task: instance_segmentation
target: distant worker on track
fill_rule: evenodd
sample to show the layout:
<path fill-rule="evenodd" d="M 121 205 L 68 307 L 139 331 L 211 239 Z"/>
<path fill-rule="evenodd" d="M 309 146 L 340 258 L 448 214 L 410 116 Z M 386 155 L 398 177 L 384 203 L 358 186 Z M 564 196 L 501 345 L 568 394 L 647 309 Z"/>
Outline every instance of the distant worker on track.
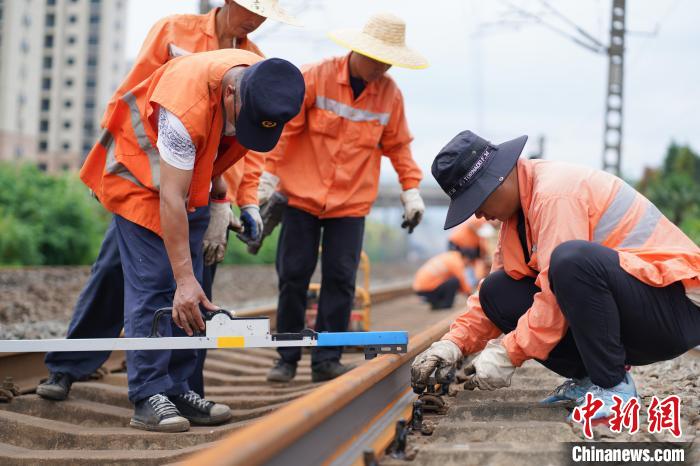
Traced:
<path fill-rule="evenodd" d="M 466 275 L 471 259 L 459 251 L 452 250 L 434 256 L 419 268 L 414 277 L 413 288 L 417 295 L 421 297 L 430 304 L 432 310 L 452 309 L 458 291 L 467 295 L 472 292 L 472 285 L 467 280 Z"/>
<path fill-rule="evenodd" d="M 150 30 L 132 68 L 109 101 L 102 120 L 103 134 L 90 152 L 106 154 L 114 140 L 104 129 L 116 106 L 125 93 L 149 77 L 159 68 L 174 57 L 186 54 L 228 48 L 247 50 L 262 57 L 260 50 L 247 36 L 268 18 L 290 24 L 297 24 L 296 20 L 279 7 L 277 0 L 226 0 L 223 7 L 213 9 L 206 15 L 185 14 L 169 16 L 158 21 Z M 120 336 L 124 320 L 124 304 L 123 274 L 116 237 L 116 227 L 113 219 L 106 232 L 97 259 L 92 268 L 90 276 L 77 301 L 68 330 L 67 338 L 112 338 Z M 95 372 L 109 358 L 109 352 L 48 352 L 45 361 L 50 373 L 48 380 L 38 386 L 36 393 L 47 399 L 62 400 L 67 397 L 73 382 L 84 378 Z M 262 222 L 257 212 L 257 188 L 264 161 L 263 155 L 252 152 L 228 169 L 224 175 L 231 202 L 236 202 L 247 214 L 249 226 L 253 227 Z M 212 203 L 210 225 L 205 236 L 206 255 L 215 257 L 214 263 L 220 261 L 226 248 L 226 233 L 219 230 L 241 223 L 234 216 L 224 196 Z M 204 397 L 202 370 L 206 350 L 200 350 L 198 365 L 190 381 L 191 388 Z M 204 289 L 210 300 L 215 264 L 204 269 Z"/>
<path fill-rule="evenodd" d="M 472 280 L 472 287 L 475 287 L 478 282 L 486 277 L 491 266 L 491 258 L 495 244 L 495 240 L 497 231 L 500 227 L 500 222 L 496 221 L 488 221 L 485 219 L 472 216 L 469 219 L 452 229 L 448 238 L 448 250 L 454 250 L 459 251 L 464 255 L 470 259 L 470 263 L 468 272 Z"/>
<path fill-rule="evenodd" d="M 411 376 L 415 391 L 422 391 L 434 369 L 439 380 L 466 355 L 482 351 L 465 370 L 465 388 L 491 390 L 509 386 L 514 370 L 528 359 L 535 359 L 551 370 L 569 379 L 542 403 L 576 402 L 589 391 L 605 403 L 593 419 L 608 419 L 613 413 L 613 395 L 625 402 L 639 396 L 626 365 L 643 365 L 674 358 L 700 343 L 700 249 L 681 230 L 670 222 L 652 203 L 619 178 L 605 172 L 563 163 L 519 158 L 527 138 L 523 136 L 496 146 L 468 131 L 458 134 L 436 157 L 431 171 L 451 200 L 444 228 L 459 224 L 472 215 L 503 222 L 491 273 L 469 299 L 467 311 L 455 320 L 447 334 L 413 361 Z"/>
<path fill-rule="evenodd" d="M 209 223 L 209 202 L 225 195 L 226 187 L 221 174 L 250 150 L 265 152 L 274 147 L 286 123 L 299 112 L 304 93 L 303 76 L 293 64 L 281 59 L 264 60 L 250 52 L 232 49 L 222 49 L 173 59 L 124 95 L 115 108 L 105 127 L 116 140 L 106 157 L 98 152 L 91 153 L 81 171 L 81 178 L 92 190 L 103 206 L 114 214 L 115 230 L 124 276 L 124 329 L 126 337 L 145 337 L 149 335 L 155 310 L 172 305 L 174 326 L 166 326 L 165 336 L 204 331 L 202 310 L 217 310 L 202 290 L 203 258 L 202 242 Z M 188 386 L 188 380 L 198 363 L 195 350 L 127 351 L 129 399 L 136 405 L 130 426 L 147 430 L 178 432 L 188 430 L 191 422 L 208 425 L 224 422 L 232 416 L 228 407 L 205 400 Z"/>
<path fill-rule="evenodd" d="M 276 260 L 279 283 L 277 326 L 278 332 L 299 332 L 304 328 L 308 286 L 317 262 L 320 244 L 322 275 L 316 331 L 347 331 L 355 293 L 355 280 L 362 247 L 365 218 L 377 196 L 382 155 L 387 155 L 397 173 L 403 190 L 401 198 L 404 209 L 404 226 L 411 231 L 420 221 L 425 208 L 418 189 L 422 174 L 412 157 L 410 146 L 412 139 L 406 120 L 402 95 L 396 84 L 386 73 L 392 65 L 416 69 L 428 67 L 425 58 L 405 46 L 405 22 L 390 14 L 379 14 L 371 17 L 362 32 L 345 30 L 331 33 L 331 38 L 352 51 L 347 55 L 328 59 L 305 68 L 306 96 L 301 113 L 287 126 L 278 146 L 266 157 L 265 170 L 260 180 L 259 203 L 264 203 L 278 188 L 290 201 L 283 217 Z M 352 368 L 340 363 L 341 348 L 325 348 L 312 350 L 312 380 L 316 382 L 335 378 Z M 294 378 L 301 353 L 300 347 L 279 349 L 280 359 L 268 374 L 268 381 L 287 382 Z"/>

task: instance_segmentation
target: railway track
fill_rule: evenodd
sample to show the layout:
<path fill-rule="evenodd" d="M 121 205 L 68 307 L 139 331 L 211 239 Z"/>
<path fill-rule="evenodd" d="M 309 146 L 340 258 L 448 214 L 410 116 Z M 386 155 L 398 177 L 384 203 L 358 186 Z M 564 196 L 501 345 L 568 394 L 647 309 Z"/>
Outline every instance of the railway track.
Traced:
<path fill-rule="evenodd" d="M 343 360 L 356 363 L 360 366 L 343 378 L 324 384 L 311 384 L 308 357 L 303 360 L 296 379 L 291 384 L 271 385 L 265 382 L 265 376 L 277 353 L 270 349 L 222 350 L 209 352 L 204 372 L 208 398 L 228 404 L 234 412 L 234 419 L 225 425 L 214 427 L 193 427 L 190 432 L 179 434 L 162 434 L 138 431 L 127 427 L 133 410 L 126 396 L 126 375 L 122 368 L 119 354 L 114 355 L 108 368 L 94 380 L 75 382 L 68 400 L 59 403 L 44 400 L 32 393 L 40 377 L 45 376 L 42 355 L 14 354 L 0 358 L 0 377 L 11 376 L 21 385 L 21 394 L 7 403 L 0 403 L 0 464 L 34 465 L 39 464 L 163 464 L 182 460 L 197 452 L 206 452 L 219 446 L 212 443 L 261 424 L 273 422 L 290 409 L 309 435 L 318 430 L 318 422 L 309 421 L 308 409 L 323 407 L 324 415 L 313 416 L 315 420 L 325 419 L 325 415 L 346 405 L 351 411 L 357 408 L 355 397 L 373 403 L 364 407 L 363 415 L 375 416 L 399 394 L 406 402 L 408 361 L 447 328 L 446 320 L 428 336 L 411 340 L 410 355 L 380 357 L 365 363 L 361 353 L 348 353 Z M 404 297 L 411 292 L 405 283 L 373 290 L 373 317 L 378 329 L 395 328 L 398 322 L 406 322 L 414 331 L 425 327 L 424 315 L 434 320 L 445 316 L 429 312 L 413 297 Z M 272 438 L 277 447 L 289 441 L 289 446 L 302 445 L 297 429 L 293 435 L 285 430 L 288 440 L 281 442 L 278 436 L 263 435 L 260 439 L 268 443 Z M 343 431 L 346 439 L 362 429 L 368 419 L 356 416 L 359 422 Z M 267 308 L 245 311 L 249 315 L 271 314 L 275 310 Z M 344 445 L 328 446 L 328 454 L 334 454 Z M 406 311 L 413 315 L 399 319 Z M 390 418 L 387 425 L 390 433 L 392 427 Z M 293 464 L 311 464 L 304 461 Z"/>

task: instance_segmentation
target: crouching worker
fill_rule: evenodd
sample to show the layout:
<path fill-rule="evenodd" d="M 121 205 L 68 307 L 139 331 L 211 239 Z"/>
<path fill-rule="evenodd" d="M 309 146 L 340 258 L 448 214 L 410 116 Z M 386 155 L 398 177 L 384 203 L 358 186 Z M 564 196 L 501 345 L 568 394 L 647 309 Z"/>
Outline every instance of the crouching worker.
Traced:
<path fill-rule="evenodd" d="M 413 290 L 421 297 L 430 304 L 432 310 L 448 309 L 452 308 L 457 292 L 460 291 L 468 295 L 472 290 L 472 286 L 467 282 L 466 277 L 467 268 L 471 261 L 468 256 L 455 250 L 442 253 L 432 258 L 420 267 L 416 273 L 413 284 Z"/>
<path fill-rule="evenodd" d="M 159 308 L 172 306 L 174 327 L 166 329 L 165 335 L 185 336 L 206 329 L 200 309 L 213 310 L 217 309 L 206 297 L 201 287 L 203 266 L 202 241 L 208 224 L 210 199 L 225 198 L 226 186 L 220 175 L 249 150 L 268 151 L 274 147 L 285 123 L 298 113 L 303 99 L 304 85 L 300 70 L 282 59 L 263 60 L 250 52 L 226 49 L 177 58 L 164 65 L 120 99 L 106 126 L 115 143 L 107 154 L 91 153 L 81 171 L 81 178 L 94 192 L 104 207 L 114 213 L 116 233 L 124 276 L 124 330 L 127 337 L 148 337 L 154 313 Z M 136 406 L 131 426 L 139 429 L 172 432 L 187 431 L 190 423 L 213 424 L 224 422 L 232 416 L 229 408 L 203 399 L 188 387 L 187 380 L 196 365 L 196 350 L 127 351 L 129 398 Z"/>
<path fill-rule="evenodd" d="M 542 402 L 574 402 L 590 391 L 605 404 L 593 417 L 601 423 L 611 416 L 615 394 L 625 402 L 639 396 L 626 365 L 643 365 L 677 357 L 700 343 L 700 249 L 651 203 L 622 180 L 605 172 L 552 161 L 518 159 L 527 138 L 524 136 L 496 146 L 467 131 L 456 136 L 436 157 L 431 171 L 451 200 L 445 227 L 452 227 L 472 215 L 503 221 L 491 274 L 483 281 L 478 292 L 469 298 L 467 311 L 455 320 L 445 337 L 416 358 L 412 367 L 412 386 L 420 392 L 432 371 L 438 367 L 438 378 L 465 355 L 482 351 L 465 370 L 468 377 L 464 388 L 496 389 L 509 386 L 515 369 L 526 360 L 535 359 L 553 371 L 569 379 Z"/>

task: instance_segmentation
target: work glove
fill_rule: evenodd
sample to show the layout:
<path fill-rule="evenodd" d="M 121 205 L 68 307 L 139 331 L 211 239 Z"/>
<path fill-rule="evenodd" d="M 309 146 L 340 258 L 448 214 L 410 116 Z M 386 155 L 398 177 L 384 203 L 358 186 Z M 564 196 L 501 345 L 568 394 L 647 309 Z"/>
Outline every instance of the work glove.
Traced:
<path fill-rule="evenodd" d="M 493 390 L 510 386 L 515 367 L 512 363 L 505 348 L 502 344 L 500 340 L 490 340 L 482 352 L 469 364 L 464 368 L 464 389 L 472 390 L 477 387 L 482 390 Z"/>
<path fill-rule="evenodd" d="M 241 220 L 243 224 L 243 232 L 240 236 L 246 243 L 259 240 L 262 234 L 263 222 L 260 213 L 259 206 L 254 204 L 241 206 Z"/>
<path fill-rule="evenodd" d="M 426 350 L 417 356 L 414 360 L 411 367 L 411 384 L 415 393 L 421 394 L 428 385 L 428 381 L 434 370 L 436 383 L 441 383 L 448 382 L 450 370 L 453 370 L 462 359 L 463 355 L 461 350 L 456 344 L 449 340 L 441 340 L 434 343 Z"/>
<path fill-rule="evenodd" d="M 266 171 L 262 173 L 259 181 L 258 190 L 258 201 L 259 205 L 265 204 L 276 190 L 277 186 L 279 183 L 279 178 L 276 176 Z"/>
<path fill-rule="evenodd" d="M 424 203 L 417 188 L 412 188 L 402 192 L 400 197 L 404 208 L 403 221 L 401 225 L 402 228 L 407 228 L 410 235 L 413 231 L 413 230 L 420 222 L 423 216 L 425 209 Z"/>
<path fill-rule="evenodd" d="M 230 228 L 239 232 L 242 227 L 239 220 L 232 211 L 230 203 L 227 199 L 226 201 L 213 201 L 210 205 L 210 217 L 209 224 L 204 236 L 203 241 L 204 262 L 206 266 L 221 262 L 224 258 L 227 245 L 227 230 Z"/>

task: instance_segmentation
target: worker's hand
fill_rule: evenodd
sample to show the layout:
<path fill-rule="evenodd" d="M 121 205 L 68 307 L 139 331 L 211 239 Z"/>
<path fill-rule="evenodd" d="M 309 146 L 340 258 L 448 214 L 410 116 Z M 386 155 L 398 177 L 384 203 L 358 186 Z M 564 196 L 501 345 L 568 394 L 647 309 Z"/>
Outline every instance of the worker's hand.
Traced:
<path fill-rule="evenodd" d="M 258 190 L 258 202 L 260 206 L 267 202 L 275 191 L 279 183 L 279 178 L 276 176 L 266 171 L 264 171 L 261 176 L 259 181 Z"/>
<path fill-rule="evenodd" d="M 204 261 L 205 265 L 211 265 L 215 263 L 221 262 L 224 258 L 227 245 L 227 232 L 229 228 L 240 231 L 242 227 L 240 222 L 233 212 L 230 204 L 227 199 L 226 201 L 212 201 L 210 205 L 210 218 L 208 227 L 203 238 L 203 243 Z"/>
<path fill-rule="evenodd" d="M 251 204 L 241 207 L 241 219 L 244 229 L 243 236 L 251 241 L 256 241 L 260 239 L 262 233 L 263 223 L 258 205 Z"/>
<path fill-rule="evenodd" d="M 440 383 L 447 380 L 448 374 L 462 359 L 462 352 L 456 344 L 449 340 L 441 340 L 433 343 L 427 350 L 417 356 L 413 362 L 411 368 L 411 384 L 415 393 L 419 394 L 423 392 L 428 384 L 428 380 L 432 373 L 436 370 L 436 382 Z"/>
<path fill-rule="evenodd" d="M 401 196 L 400 196 L 404 209 L 403 221 L 401 227 L 408 229 L 408 234 L 412 233 L 413 229 L 419 224 L 422 219 L 425 209 L 424 203 L 417 188 L 412 188 L 402 192 Z"/>
<path fill-rule="evenodd" d="M 502 344 L 500 340 L 490 340 L 483 351 L 469 364 L 464 368 L 465 379 L 464 388 L 471 390 L 477 387 L 482 390 L 493 390 L 510 386 L 515 367 L 512 363 L 505 348 Z"/>
<path fill-rule="evenodd" d="M 204 331 L 205 326 L 200 309 L 200 302 L 206 309 L 214 311 L 219 309 L 209 301 L 201 287 L 193 275 L 191 276 L 178 282 L 173 302 L 172 313 L 173 322 L 180 328 L 184 330 L 188 336 L 192 336 L 195 330 Z"/>

